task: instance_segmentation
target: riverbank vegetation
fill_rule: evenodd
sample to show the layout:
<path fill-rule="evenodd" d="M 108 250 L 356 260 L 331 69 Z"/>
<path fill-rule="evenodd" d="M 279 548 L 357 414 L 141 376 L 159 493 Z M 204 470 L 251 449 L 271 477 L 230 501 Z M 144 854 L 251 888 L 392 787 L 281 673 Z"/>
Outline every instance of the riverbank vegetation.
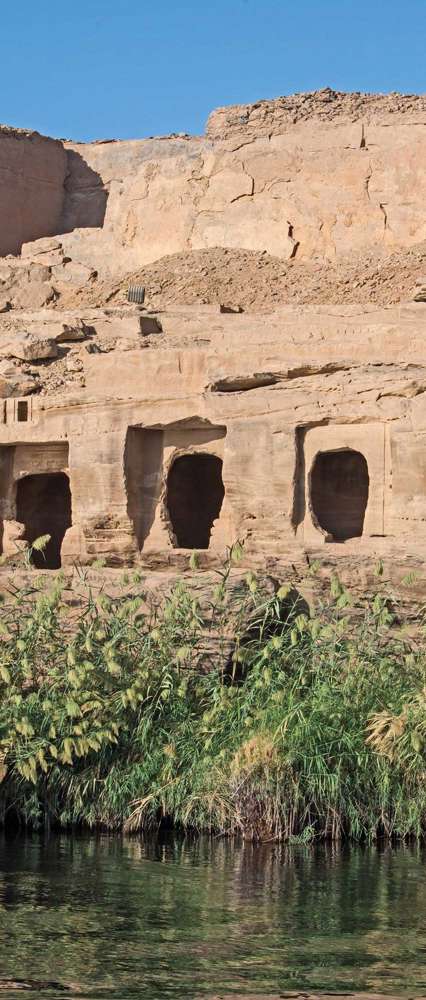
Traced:
<path fill-rule="evenodd" d="M 422 620 L 417 621 L 415 642 L 398 622 L 398 611 L 377 574 L 377 593 L 361 603 L 334 577 L 328 594 L 309 610 L 290 581 L 273 587 L 237 569 L 239 546 L 235 546 L 218 577 L 214 593 L 200 598 L 200 586 L 182 581 L 166 596 L 148 597 L 137 574 L 126 578 L 122 594 L 116 598 L 94 588 L 79 571 L 79 600 L 70 604 L 62 574 L 32 574 L 30 586 L 5 586 L 0 611 L 0 819 L 34 827 L 81 825 L 133 832 L 166 824 L 262 840 L 298 840 L 421 836 L 426 826 L 426 662 Z"/>

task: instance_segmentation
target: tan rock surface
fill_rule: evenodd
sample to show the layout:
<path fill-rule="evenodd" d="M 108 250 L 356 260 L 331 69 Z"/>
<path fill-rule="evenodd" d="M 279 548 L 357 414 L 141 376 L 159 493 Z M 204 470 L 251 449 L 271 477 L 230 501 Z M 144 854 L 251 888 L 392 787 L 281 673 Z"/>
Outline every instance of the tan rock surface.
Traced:
<path fill-rule="evenodd" d="M 396 588 L 408 572 L 415 574 L 414 596 L 422 598 L 426 579 L 426 307 L 423 294 L 426 264 L 425 98 L 340 95 L 324 92 L 218 112 L 210 120 L 206 138 L 173 137 L 120 143 L 66 144 L 67 171 L 58 226 L 26 234 L 21 256 L 0 260 L 0 517 L 3 527 L 3 555 L 13 560 L 19 547 L 52 528 L 59 566 L 103 557 L 110 568 L 137 563 L 152 577 L 188 571 L 191 549 L 200 550 L 202 570 L 214 569 L 237 537 L 244 543 L 244 564 L 264 568 L 276 579 L 296 570 L 301 579 L 318 557 L 325 577 L 337 566 L 342 577 L 363 591 L 371 585 L 378 559 Z M 126 304 L 128 282 L 147 286 L 145 307 Z M 9 135 L 0 131 L 0 154 Z M 32 146 L 22 169 L 31 168 Z"/>
<path fill-rule="evenodd" d="M 67 159 L 63 144 L 59 141 L 44 137 L 35 132 L 13 129 L 2 126 L 0 132 L 0 255 L 19 252 L 23 242 L 59 231 L 64 199 L 64 185 L 67 167 Z"/>
<path fill-rule="evenodd" d="M 221 462 L 225 497 L 212 526 L 207 561 L 214 565 L 237 537 L 244 541 L 248 564 L 265 560 L 274 572 L 283 572 L 289 558 L 296 566 L 317 555 L 326 566 L 343 560 L 342 571 L 365 582 L 377 559 L 384 559 L 394 580 L 414 565 L 424 580 L 423 553 L 426 549 L 426 514 L 423 412 L 426 372 L 424 338 L 425 306 L 413 305 L 382 310 L 352 307 L 288 307 L 269 315 L 224 313 L 217 307 L 186 307 L 161 313 L 162 330 L 144 337 L 140 320 L 152 318 L 133 307 L 85 311 L 79 316 L 49 310 L 32 317 L 59 355 L 22 367 L 22 377 L 33 381 L 33 394 L 23 415 L 18 399 L 8 398 L 0 427 L 5 519 L 17 522 L 16 487 L 27 476 L 65 473 L 69 477 L 72 499 L 72 525 L 63 544 L 63 559 L 89 561 L 101 555 L 112 565 L 137 562 L 166 569 L 179 565 L 189 546 L 180 545 L 171 522 L 167 483 L 171 467 L 181 455 L 211 455 Z M 361 536 L 340 541 L 320 522 L 312 500 L 312 471 L 319 453 L 360 452 L 368 463 L 369 488 Z M 88 330 L 85 343 L 58 343 L 47 332 L 59 326 Z M 4 380 L 12 382 L 16 371 L 4 367 Z M 123 351 L 123 330 L 134 341 Z M 2 318 L 10 336 L 11 313 Z"/>
<path fill-rule="evenodd" d="M 2 252 L 24 245 L 20 271 L 14 264 L 7 280 L 0 273 L 0 298 L 18 308 L 44 305 L 64 296 L 64 304 L 73 304 L 73 296 L 89 292 L 97 276 L 110 282 L 169 255 L 195 253 L 195 269 L 207 267 L 206 298 L 211 301 L 213 281 L 234 286 L 241 271 L 243 304 L 263 308 L 269 294 L 274 301 L 356 301 L 366 301 L 371 291 L 374 301 L 397 301 L 402 289 L 391 276 L 392 267 L 415 268 L 426 239 L 426 183 L 423 168 L 426 150 L 425 96 L 340 94 L 327 90 L 215 111 L 210 117 L 205 137 L 176 136 L 132 141 L 79 144 L 53 142 L 34 134 L 0 129 L 0 165 L 18 155 L 23 183 L 30 193 L 35 212 L 26 209 L 18 185 L 11 198 L 6 184 L 1 192 L 7 202 L 0 210 L 8 233 L 10 211 L 16 232 Z M 55 190 L 47 210 L 43 199 L 32 186 L 38 171 Z M 224 259 L 223 249 L 234 254 L 234 266 Z M 22 234 L 23 205 L 29 231 Z M 249 300 L 249 287 L 254 276 L 254 292 Z M 176 261 L 178 272 L 186 258 Z"/>
<path fill-rule="evenodd" d="M 0 132 L 0 167 L 12 163 L 20 180 L 11 193 L 5 181 L 2 186 L 3 253 L 20 249 L 21 244 L 42 236 L 63 234 L 62 251 L 77 265 L 106 274 L 124 274 L 165 255 L 215 247 L 263 251 L 286 260 L 311 260 L 319 256 L 331 260 L 354 253 L 381 252 L 415 245 L 426 238 L 425 180 L 423 168 L 426 144 L 425 97 L 397 95 L 343 95 L 328 91 L 216 111 L 210 118 L 206 137 L 178 137 L 87 144 L 63 144 L 37 136 L 5 129 Z M 62 259 L 57 248 L 39 255 L 54 266 Z"/>
<path fill-rule="evenodd" d="M 108 194 L 102 231 L 80 228 L 85 192 L 76 179 L 79 214 L 67 213 L 68 226 L 74 230 L 63 242 L 67 253 L 74 259 L 95 266 L 101 275 L 111 271 L 107 243 L 116 242 L 114 272 L 125 272 L 169 254 L 216 247 L 267 252 L 288 261 L 295 258 L 308 261 L 320 256 L 332 261 L 341 256 L 373 250 L 380 253 L 416 244 L 426 238 L 424 157 L 426 145 L 425 97 L 393 95 L 341 95 L 328 92 L 301 95 L 214 112 L 209 121 L 206 138 L 174 137 L 125 142 L 67 146 L 69 153 L 85 160 Z"/>
<path fill-rule="evenodd" d="M 1 344 L 0 353 L 7 357 L 14 358 L 24 361 L 35 361 L 56 358 L 58 353 L 56 342 L 52 337 L 35 336 L 27 331 L 17 331 L 11 339 Z"/>
<path fill-rule="evenodd" d="M 252 136 L 282 134 L 296 124 L 307 121 L 325 124 L 344 122 L 359 122 L 371 125 L 391 122 L 401 124 L 415 117 L 423 121 L 426 111 L 426 95 L 390 93 L 382 94 L 337 92 L 327 87 L 319 91 L 299 93 L 270 100 L 261 100 L 255 103 L 222 107 L 212 112 L 207 122 L 206 133 L 210 138 L 230 138 L 248 134 Z"/>

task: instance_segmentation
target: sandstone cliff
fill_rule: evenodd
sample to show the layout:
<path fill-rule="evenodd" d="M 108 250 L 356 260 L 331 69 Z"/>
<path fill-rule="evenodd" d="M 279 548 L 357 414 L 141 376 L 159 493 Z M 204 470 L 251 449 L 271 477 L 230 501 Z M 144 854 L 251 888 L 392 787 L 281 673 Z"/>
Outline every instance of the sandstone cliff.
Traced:
<path fill-rule="evenodd" d="M 37 133 L 0 126 L 0 256 L 9 253 L 19 253 L 23 242 L 58 232 L 61 227 L 61 219 L 64 199 L 67 156 L 63 143 L 41 136 Z"/>
<path fill-rule="evenodd" d="M 380 558 L 396 581 L 414 567 L 423 581 L 426 546 L 425 412 L 426 356 L 423 337 L 426 314 L 426 99 L 421 97 L 346 95 L 326 91 L 213 112 L 204 137 L 177 136 L 123 142 L 63 143 L 24 133 L 0 131 L 0 163 L 13 163 L 22 144 L 16 183 L 0 190 L 6 249 L 22 252 L 0 260 L 0 517 L 3 553 L 8 559 L 45 531 L 53 535 L 49 566 L 104 558 L 110 567 L 138 563 L 153 571 L 188 567 L 191 548 L 204 551 L 204 566 L 213 565 L 236 538 L 244 540 L 247 562 L 266 565 L 278 575 L 317 558 L 364 583 L 374 561 Z M 146 307 L 127 304 L 129 281 L 147 286 Z M 19 209 L 23 189 L 36 202 L 33 215 Z"/>
<path fill-rule="evenodd" d="M 4 227 L 3 254 L 38 236 L 67 234 L 62 242 L 67 256 L 102 273 L 124 273 L 169 254 L 218 247 L 265 251 L 284 260 L 325 258 L 331 261 L 356 253 L 384 253 L 417 244 L 426 238 L 426 182 L 424 168 L 426 148 L 426 97 L 394 95 L 341 95 L 328 90 L 215 111 L 210 117 L 205 137 L 177 136 L 120 142 L 97 142 L 90 144 L 57 143 L 32 134 L 3 131 L 0 135 L 0 156 L 18 176 L 19 187 L 14 184 L 14 200 L 2 189 L 17 231 Z M 19 210 L 26 218 L 26 231 L 17 220 L 21 186 L 31 193 L 31 213 L 27 202 Z M 53 193 L 48 207 L 31 185 L 36 180 Z"/>
<path fill-rule="evenodd" d="M 130 142 L 67 146 L 68 153 L 78 157 L 99 177 L 108 196 L 102 233 L 74 231 L 64 244 L 71 255 L 104 273 L 112 268 L 106 246 L 115 243 L 114 273 L 132 269 L 172 253 L 220 246 L 266 252 L 286 260 L 296 258 L 307 261 L 319 256 L 331 260 L 358 252 L 383 252 L 412 245 L 426 238 L 426 179 L 423 167 L 426 155 L 426 98 L 376 97 L 357 95 L 335 95 L 328 91 L 322 94 L 306 95 L 216 112 L 211 116 L 205 138 L 175 137 Z M 89 196 L 77 177 L 71 174 L 69 194 L 78 202 L 79 213 L 67 212 L 69 227 L 78 227 L 84 198 Z"/>

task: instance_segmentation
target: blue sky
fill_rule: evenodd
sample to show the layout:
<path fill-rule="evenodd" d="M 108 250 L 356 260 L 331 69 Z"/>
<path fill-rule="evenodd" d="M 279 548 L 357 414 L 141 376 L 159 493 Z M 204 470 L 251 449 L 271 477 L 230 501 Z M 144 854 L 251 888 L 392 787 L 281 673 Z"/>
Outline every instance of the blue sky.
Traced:
<path fill-rule="evenodd" d="M 77 139 L 137 137 L 183 131 L 201 134 L 209 111 L 218 106 L 329 86 L 343 90 L 426 92 L 426 0 L 216 0 L 114 0 L 69 0 L 63 4 L 49 0 L 15 0 L 15 4 L 4 3 L 0 21 L 0 121 L 11 125 L 34 128 L 46 134 Z"/>

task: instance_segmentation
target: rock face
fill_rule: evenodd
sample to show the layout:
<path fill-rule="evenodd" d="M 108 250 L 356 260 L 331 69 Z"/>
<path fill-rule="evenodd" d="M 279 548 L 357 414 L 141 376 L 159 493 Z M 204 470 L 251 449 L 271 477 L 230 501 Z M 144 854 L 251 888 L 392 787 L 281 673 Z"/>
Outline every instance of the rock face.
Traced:
<path fill-rule="evenodd" d="M 426 111 L 426 95 L 384 94 L 373 94 L 337 92 L 328 87 L 319 91 L 300 93 L 271 100 L 262 100 L 252 104 L 229 106 L 214 110 L 208 118 L 206 133 L 212 139 L 234 138 L 243 135 L 257 137 L 283 133 L 291 130 L 294 125 L 307 122 L 327 125 L 343 121 L 374 126 L 380 124 L 390 125 L 403 124 L 417 116 L 420 122 Z"/>
<path fill-rule="evenodd" d="M 4 345 L 34 343 L 29 329 L 37 330 L 37 362 L 23 367 L 27 383 L 20 396 L 15 392 L 16 370 L 5 361 L 3 419 L 0 429 L 2 471 L 0 509 L 3 519 L 3 553 L 11 557 L 16 550 L 16 530 L 28 540 L 48 530 L 63 507 L 63 528 L 57 528 L 57 544 L 65 562 L 103 557 L 111 565 L 141 564 L 169 567 L 185 564 L 192 548 L 206 552 L 204 559 L 214 563 L 237 538 L 243 540 L 248 561 L 267 560 L 270 567 L 303 562 L 307 557 L 342 563 L 342 572 L 368 566 L 381 557 L 400 573 L 414 565 L 422 567 L 426 541 L 426 367 L 423 303 L 383 310 L 351 307 L 288 307 L 270 314 L 220 312 L 219 307 L 177 307 L 154 317 L 133 306 L 89 311 L 77 316 L 53 310 L 18 316 L 27 329 L 26 337 L 13 336 L 14 313 L 3 316 Z M 43 524 L 35 510 L 34 481 L 43 486 Z M 4 354 L 16 358 L 25 352 L 5 345 Z M 75 341 L 76 330 L 86 339 Z"/>
<path fill-rule="evenodd" d="M 0 255 L 20 252 L 23 242 L 59 231 L 64 199 L 64 186 L 67 168 L 67 156 L 62 142 L 42 137 L 38 133 L 0 127 Z"/>
<path fill-rule="evenodd" d="M 236 539 L 243 541 L 246 564 L 265 567 L 278 578 L 319 558 L 325 572 L 336 568 L 363 588 L 379 559 L 394 583 L 413 570 L 424 588 L 426 541 L 426 395 L 425 300 L 426 182 L 422 168 L 426 152 L 425 98 L 420 97 L 337 95 L 327 91 L 214 112 L 204 138 L 177 137 L 86 146 L 52 143 L 53 157 L 62 157 L 62 192 L 56 220 L 25 236 L 21 255 L 0 260 L 0 516 L 3 556 L 10 558 L 41 534 L 50 533 L 49 567 L 104 558 L 108 566 L 139 564 L 152 571 L 173 572 L 188 566 L 192 549 L 201 552 L 201 566 L 213 568 Z M 126 303 L 129 280 L 146 286 L 146 307 Z M 21 242 L 20 216 L 10 211 L 9 240 Z M 32 171 L 31 147 L 22 169 Z"/>
<path fill-rule="evenodd" d="M 423 167 L 426 151 L 425 96 L 340 94 L 327 90 L 218 110 L 210 116 L 205 137 L 176 136 L 132 141 L 84 144 L 62 143 L 6 129 L 0 132 L 0 169 L 3 162 L 1 211 L 7 223 L 2 229 L 1 253 L 16 252 L 24 243 L 45 235 L 65 234 L 63 250 L 73 261 L 102 273 L 124 273 L 168 254 L 217 246 L 267 252 L 288 261 L 295 257 L 308 261 L 320 255 L 332 260 L 344 254 L 408 247 L 426 239 L 426 182 Z"/>
<path fill-rule="evenodd" d="M 117 249 L 114 265 L 115 273 L 127 271 L 172 253 L 216 247 L 264 251 L 285 260 L 310 260 L 319 256 L 327 259 L 374 250 L 380 254 L 396 248 L 409 247 L 426 238 L 426 182 L 423 169 L 426 153 L 425 98 L 395 100 L 399 110 L 392 110 L 392 99 L 357 97 L 357 101 L 328 101 L 307 94 L 297 114 L 290 99 L 216 112 L 210 119 L 206 138 L 172 138 L 68 147 L 70 151 L 84 159 L 109 191 L 103 230 L 79 230 L 84 194 L 80 189 L 78 216 L 68 212 L 68 223 L 74 230 L 63 245 L 71 257 L 96 267 L 100 274 L 112 269 L 106 246 L 113 241 Z"/>

